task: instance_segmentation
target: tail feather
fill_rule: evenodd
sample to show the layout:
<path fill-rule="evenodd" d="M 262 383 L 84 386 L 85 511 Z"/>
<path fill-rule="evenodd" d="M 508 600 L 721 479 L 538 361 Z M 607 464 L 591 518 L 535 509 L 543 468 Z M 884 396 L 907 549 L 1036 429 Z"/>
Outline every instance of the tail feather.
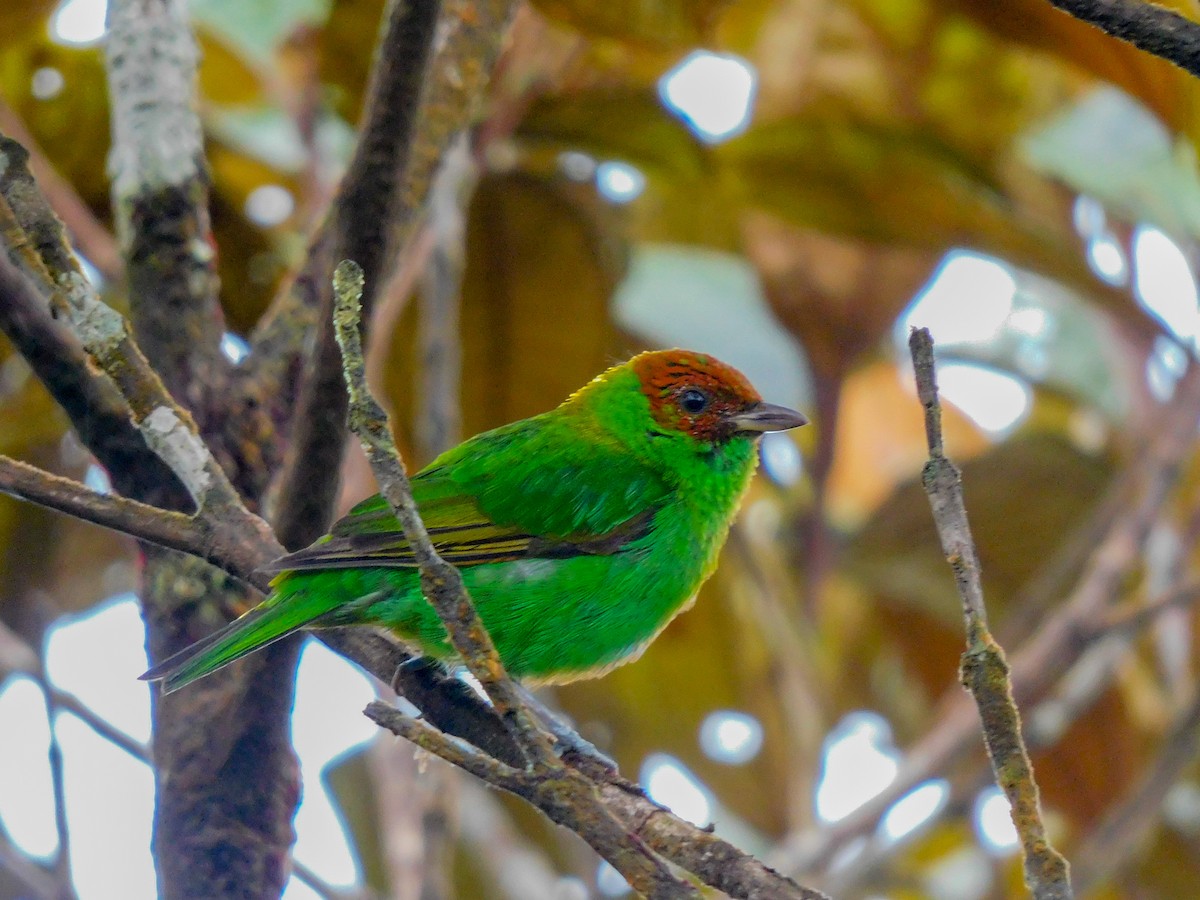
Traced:
<path fill-rule="evenodd" d="M 239 659 L 295 632 L 331 610 L 337 603 L 321 597 L 322 592 L 302 589 L 284 574 L 273 582 L 275 591 L 269 599 L 218 631 L 160 662 L 139 677 L 143 680 L 161 682 L 163 693 L 170 693 Z"/>

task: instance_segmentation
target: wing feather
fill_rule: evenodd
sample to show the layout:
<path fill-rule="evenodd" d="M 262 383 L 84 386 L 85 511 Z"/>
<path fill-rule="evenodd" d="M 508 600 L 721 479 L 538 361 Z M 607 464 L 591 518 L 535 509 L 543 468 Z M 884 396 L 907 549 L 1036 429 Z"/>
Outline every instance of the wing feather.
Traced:
<path fill-rule="evenodd" d="M 647 534 L 653 526 L 653 515 L 666 493 L 665 485 L 644 468 L 632 465 L 616 447 L 560 439 L 548 452 L 538 417 L 482 434 L 446 453 L 412 479 L 414 498 L 436 549 L 449 562 L 462 566 L 536 558 L 559 559 L 572 556 L 613 554 Z M 377 495 L 358 504 L 317 543 L 268 565 L 269 572 L 360 567 L 415 567 L 415 557 L 385 499 Z M 539 459 L 554 460 L 554 465 L 529 465 Z M 562 453 L 563 445 L 575 448 L 575 452 Z"/>

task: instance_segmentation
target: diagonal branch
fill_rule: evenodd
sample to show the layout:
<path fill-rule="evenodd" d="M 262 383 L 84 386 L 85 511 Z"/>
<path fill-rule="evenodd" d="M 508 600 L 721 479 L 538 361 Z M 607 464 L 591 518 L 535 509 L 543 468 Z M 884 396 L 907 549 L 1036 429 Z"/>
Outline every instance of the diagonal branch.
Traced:
<path fill-rule="evenodd" d="M 963 605 L 968 647 L 963 656 L 961 679 L 976 701 L 996 779 L 1011 803 L 1013 821 L 1023 846 L 1026 884 L 1037 900 L 1067 900 L 1073 896 L 1067 862 L 1049 843 L 1042 820 L 1038 789 L 1022 736 L 1018 710 L 1013 699 L 1009 667 L 1002 649 L 989 632 L 980 579 L 980 567 L 965 508 L 960 471 L 943 453 L 940 406 L 935 375 L 932 337 L 926 328 L 912 330 L 909 343 L 914 365 L 918 394 L 925 411 L 925 427 L 930 456 L 921 475 L 945 555 L 953 570 Z"/>
<path fill-rule="evenodd" d="M 1200 77 L 1200 24 L 1162 6 L 1143 0 L 1047 0 L 1054 6 L 1062 11 L 1142 50 L 1165 59 L 1195 76 Z"/>
<path fill-rule="evenodd" d="M 4 493 L 155 544 L 201 557 L 262 590 L 269 590 L 269 577 L 255 572 L 263 563 L 261 556 L 231 533 L 203 518 L 163 509 L 113 494 L 100 494 L 71 479 L 49 473 L 29 464 L 0 455 L 0 493 Z"/>
<path fill-rule="evenodd" d="M 349 426 L 361 441 L 383 493 L 399 522 L 419 567 L 422 591 L 445 626 L 453 646 L 471 673 L 478 679 L 498 715 L 528 760 L 523 775 L 515 778 L 501 762 L 482 770 L 476 766 L 477 758 L 456 743 L 383 705 L 371 705 L 367 715 L 380 717 L 433 752 L 535 802 L 552 820 L 570 827 L 622 873 L 635 889 L 653 898 L 700 897 L 695 889 L 672 875 L 664 862 L 632 835 L 599 801 L 592 781 L 556 758 L 551 739 L 526 709 L 468 595 L 458 570 L 439 556 L 419 516 L 404 468 L 388 429 L 387 417 L 366 386 L 360 327 L 363 272 L 356 264 L 343 260 L 334 272 L 336 338 L 342 350 L 346 386 L 350 401 Z"/>

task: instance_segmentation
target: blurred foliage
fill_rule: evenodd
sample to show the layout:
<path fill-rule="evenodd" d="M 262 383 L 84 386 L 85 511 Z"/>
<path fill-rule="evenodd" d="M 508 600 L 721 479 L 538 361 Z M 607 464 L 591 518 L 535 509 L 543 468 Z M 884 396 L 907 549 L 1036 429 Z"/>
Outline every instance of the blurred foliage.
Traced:
<path fill-rule="evenodd" d="M 1062 15 L 1043 0 L 794 0 L 593 2 L 537 0 L 519 16 L 478 133 L 479 182 L 468 201 L 461 313 L 463 432 L 471 433 L 547 409 L 610 363 L 648 344 L 696 343 L 752 371 L 764 392 L 813 412 L 814 424 L 795 438 L 808 466 L 797 483 L 759 478 L 713 582 L 636 664 L 553 695 L 586 734 L 634 776 L 648 753 L 668 752 L 708 787 L 719 806 L 717 824 L 757 851 L 816 820 L 812 804 L 824 736 L 850 710 L 872 708 L 890 720 L 902 748 L 925 734 L 954 684 L 962 641 L 959 606 L 917 481 L 925 440 L 896 336 L 900 316 L 949 250 L 962 247 L 1005 261 L 1020 281 L 1015 307 L 1047 314 L 1055 328 L 1038 338 L 1011 328 L 989 343 L 946 346 L 947 355 L 1013 374 L 1033 384 L 1033 411 L 1010 435 L 990 435 L 953 407 L 945 414 L 948 449 L 965 468 L 967 498 L 996 625 L 1023 634 L 1062 602 L 1061 592 L 1023 609 L 1022 592 L 1093 513 L 1107 486 L 1136 461 L 1153 422 L 1144 365 L 1158 331 L 1129 288 L 1095 276 L 1071 216 L 1077 191 L 1102 201 L 1129 256 L 1129 227 L 1146 220 L 1171 233 L 1193 257 L 1200 227 L 1195 145 L 1200 91 L 1191 76 Z M 205 125 L 224 307 L 232 330 L 247 334 L 297 262 L 352 146 L 383 0 L 193 0 L 201 52 L 199 109 Z M 0 4 L 0 96 L 99 220 L 110 224 L 105 167 L 108 111 L 101 50 L 56 44 L 48 32 L 50 2 Z M 1156 758 L 1176 706 L 1153 637 L 1135 641 L 1113 686 L 1036 762 L 1046 801 L 1067 855 Z M 130 544 L 97 530 L 0 498 L 0 616 L 33 638 L 50 616 L 94 603 L 132 581 Z M 758 73 L 753 119 L 742 133 L 714 143 L 699 137 L 661 101 L 659 79 L 697 46 L 741 55 Z M 890 897 L 933 897 L 957 864 L 984 871 L 992 897 L 1015 891 L 1020 867 L 976 850 L 968 803 L 888 860 L 869 885 Z M 6 346 L 0 352 L 0 450 L 79 477 L 86 468 L 50 399 Z M 381 313 L 375 364 L 404 436 L 424 407 L 415 397 L 420 349 L 414 272 L 401 273 Z M 1186 832 L 1164 823 L 1118 878 L 1093 896 L 1189 896 L 1200 879 L 1200 851 Z M 702 721 L 719 708 L 749 712 L 764 726 L 764 749 L 746 765 L 726 765 L 704 755 L 697 740 Z M 644 192 L 626 204 L 605 199 L 589 167 L 615 159 L 644 174 Z M 521 811 L 520 826 L 564 871 L 590 858 Z M 247 213 L 247 199 L 262 185 L 281 185 L 295 200 L 290 213 L 264 226 Z M 1181 532 L 1198 482 L 1193 472 L 1163 527 Z M 356 836 L 372 831 L 371 804 L 345 804 Z M 371 775 L 355 764 L 342 770 L 343 794 L 362 793 Z M 484 896 L 478 869 L 465 859 L 459 875 L 470 896 Z M 1194 615 L 1186 614 L 1187 671 L 1195 672 Z M 37 72 L 61 74 L 57 92 L 34 90 Z M 1146 587 L 1134 572 L 1124 594 L 1135 599 Z M 1167 4 L 1195 16 L 1194 2 Z M 375 845 L 371 875 L 382 879 Z"/>

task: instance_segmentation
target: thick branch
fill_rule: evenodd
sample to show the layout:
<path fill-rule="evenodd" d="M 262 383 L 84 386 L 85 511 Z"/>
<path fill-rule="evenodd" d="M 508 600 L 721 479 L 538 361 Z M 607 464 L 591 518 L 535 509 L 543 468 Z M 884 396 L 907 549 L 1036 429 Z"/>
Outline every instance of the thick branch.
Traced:
<path fill-rule="evenodd" d="M 113 205 L 129 281 L 131 314 L 140 343 L 173 392 L 204 421 L 204 397 L 211 392 L 217 395 L 229 362 L 219 350 L 223 329 L 208 209 L 208 180 L 203 151 L 203 134 L 195 106 L 197 48 L 189 27 L 186 0 L 111 0 L 108 7 L 106 59 L 112 110 L 112 147 L 109 160 Z"/>
<path fill-rule="evenodd" d="M 263 563 L 262 557 L 219 523 L 156 507 L 113 494 L 100 494 L 73 480 L 46 472 L 34 466 L 0 455 L 0 493 L 5 493 L 167 548 L 192 554 L 212 563 L 261 590 L 268 590 L 268 577 L 255 572 Z"/>
<path fill-rule="evenodd" d="M 339 351 L 333 330 L 330 279 L 335 261 L 352 257 L 363 267 L 370 289 L 364 296 L 364 307 L 369 311 L 394 257 L 393 229 L 407 225 L 417 208 L 399 195 L 414 138 L 422 85 L 440 8 L 440 0 L 392 0 L 387 15 L 387 27 L 380 43 L 368 95 L 363 132 L 337 197 L 292 291 L 301 291 L 298 308 L 322 311 L 316 318 L 316 340 L 296 409 L 291 416 L 292 436 L 278 490 L 277 532 L 284 545 L 295 550 L 322 535 L 331 518 L 345 433 L 346 399 Z M 287 353 L 279 353 L 275 364 L 285 363 Z"/>
<path fill-rule="evenodd" d="M 1051 4 L 1062 11 L 1142 50 L 1167 60 L 1200 78 L 1200 25 L 1174 11 L 1144 0 L 1048 0 Z"/>
<path fill-rule="evenodd" d="M 328 285 L 333 263 L 344 257 L 361 261 L 370 285 L 383 285 L 401 248 L 408 242 L 437 165 L 451 143 L 477 116 L 516 4 L 514 0 L 446 0 L 438 23 L 436 53 L 429 65 L 423 99 L 416 60 L 424 34 L 404 23 L 428 22 L 434 10 L 428 0 L 423 0 L 410 10 L 395 2 L 389 7 L 387 32 L 379 47 L 363 119 L 365 139 L 341 184 L 334 206 L 312 243 L 304 269 L 263 319 L 252 340 L 252 352 L 245 364 L 247 391 L 269 399 L 278 429 L 293 421 L 313 435 L 292 441 L 293 459 L 273 494 L 283 506 L 274 517 L 285 546 L 299 546 L 316 537 L 329 516 L 333 483 L 343 436 L 344 394 L 336 349 L 329 328 Z M 301 366 L 306 337 L 314 327 L 323 329 L 312 364 Z M 300 450 L 320 433 L 329 449 L 319 454 Z M 301 383 L 305 392 L 298 415 L 289 413 Z M 324 373 L 305 382 L 300 377 L 302 369 Z M 420 97 L 421 103 L 415 118 L 407 117 Z M 374 296 L 366 294 L 363 305 L 370 311 Z M 293 531 L 291 521 L 309 524 Z M 378 206 L 378 216 L 363 211 Z M 312 484 L 328 486 L 314 493 Z M 299 483 L 305 490 L 290 490 Z"/>
<path fill-rule="evenodd" d="M 925 425 L 930 456 L 922 476 L 944 552 L 954 572 L 963 605 L 968 645 L 962 661 L 962 682 L 975 698 L 996 779 L 1012 805 L 1012 817 L 1024 851 L 1026 884 L 1037 900 L 1064 900 L 1073 896 L 1067 862 L 1049 843 L 1042 820 L 1038 790 L 1029 758 L 1021 735 L 1019 713 L 1013 699 L 1009 668 L 1003 652 L 988 630 L 977 555 L 967 519 L 959 470 L 943 454 L 940 405 L 937 394 L 932 337 L 927 329 L 914 329 L 909 336 L 918 394 L 925 411 Z"/>

